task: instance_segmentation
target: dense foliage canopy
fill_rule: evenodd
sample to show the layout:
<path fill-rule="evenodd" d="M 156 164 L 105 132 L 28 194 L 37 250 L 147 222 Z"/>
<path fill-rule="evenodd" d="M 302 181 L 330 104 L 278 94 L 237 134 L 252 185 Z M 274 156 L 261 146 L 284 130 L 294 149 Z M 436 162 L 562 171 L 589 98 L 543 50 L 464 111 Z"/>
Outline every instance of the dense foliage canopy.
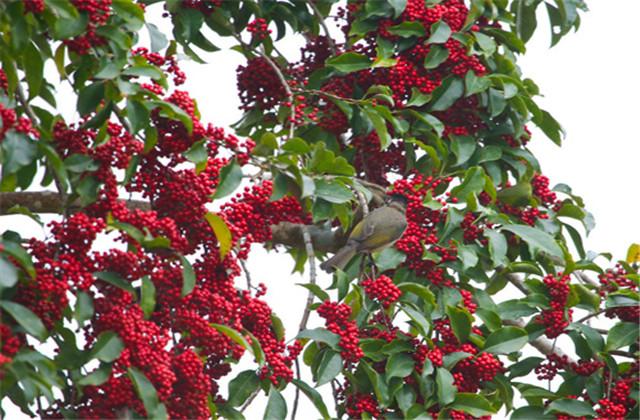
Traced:
<path fill-rule="evenodd" d="M 498 412 L 513 419 L 638 418 L 638 347 L 640 314 L 637 263 L 640 247 L 632 246 L 627 261 L 602 268 L 581 241 L 594 225 L 580 198 L 565 184 L 552 187 L 528 145 L 534 125 L 559 146 L 563 135 L 559 122 L 535 103 L 539 88 L 523 75 L 515 62 L 536 29 L 540 9 L 546 10 L 554 44 L 580 23 L 583 0 L 249 0 L 25 0 L 0 2 L 0 213 L 26 215 L 39 222 L 39 213 L 58 213 L 42 241 L 5 230 L 0 241 L 0 394 L 32 416 L 76 418 L 239 418 L 258 392 L 268 394 L 265 418 L 278 420 L 296 412 L 300 398 L 310 398 L 321 418 L 486 418 Z M 326 290 L 316 283 L 316 263 L 342 247 L 351 228 L 393 192 L 406 196 L 408 227 L 396 245 L 369 256 L 357 256 Z M 298 331 L 284 331 L 277 310 L 264 302 L 265 285 L 253 285 L 243 266 L 255 243 L 290 252 L 296 269 L 308 273 L 309 299 Z M 237 69 L 237 85 L 244 115 L 229 131 L 200 113 L 195 99 L 225 101 L 213 95 L 180 90 L 186 79 L 180 59 L 216 66 L 216 42 L 228 37 L 247 61 Z M 302 33 L 305 43 L 296 62 L 281 55 L 276 40 Z M 65 91 L 73 92 L 75 114 L 62 112 Z M 240 372 L 233 367 L 242 358 L 255 361 L 254 368 Z M 297 388 L 295 401 L 286 401 L 281 392 L 286 387 Z M 295 286 L 282 281 L 272 293 L 285 293 Z M 309 311 L 316 311 L 324 324 L 310 325 Z M 304 369 L 310 370 L 313 381 L 303 381 Z M 219 382 L 231 375 L 228 387 Z"/>

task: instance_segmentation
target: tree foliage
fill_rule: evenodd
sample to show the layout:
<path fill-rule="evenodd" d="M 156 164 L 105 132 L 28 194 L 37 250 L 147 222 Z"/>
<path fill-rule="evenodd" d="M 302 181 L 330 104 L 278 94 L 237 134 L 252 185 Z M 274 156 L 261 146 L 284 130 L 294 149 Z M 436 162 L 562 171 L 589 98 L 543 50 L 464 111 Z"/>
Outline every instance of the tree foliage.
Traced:
<path fill-rule="evenodd" d="M 294 417 L 301 397 L 309 398 L 321 418 L 481 418 L 501 412 L 513 418 L 638 418 L 638 245 L 614 267 L 601 267 L 581 241 L 595 225 L 581 198 L 563 183 L 552 188 L 527 145 L 534 125 L 559 146 L 564 135 L 560 124 L 535 102 L 540 89 L 516 65 L 536 27 L 540 8 L 547 12 L 553 45 L 580 23 L 582 0 L 382 0 L 336 1 L 108 0 L 25 0 L 0 3 L 0 116 L 0 213 L 26 215 L 40 223 L 39 213 L 59 213 L 43 241 L 5 230 L 0 243 L 0 394 L 31 415 L 59 417 L 239 418 L 257 392 L 269 395 L 264 418 Z M 229 38 L 247 61 L 236 72 L 243 117 L 228 132 L 208 122 L 192 96 L 179 87 L 186 81 L 180 59 L 214 66 L 220 38 Z M 396 245 L 370 256 L 357 256 L 326 290 L 316 284 L 316 260 L 340 248 L 352 227 L 391 192 L 406 196 L 408 228 Z M 298 331 L 284 331 L 277 311 L 264 302 L 265 285 L 253 285 L 243 267 L 254 243 L 288 250 L 296 270 L 309 272 L 309 300 Z M 287 60 L 277 48 L 277 40 L 303 33 L 305 41 L 298 61 Z M 242 357 L 255 360 L 254 368 L 237 373 L 232 369 Z M 150 18 L 159 9 L 170 23 L 171 34 Z M 60 92 L 70 90 L 76 107 L 69 113 Z M 316 311 L 324 323 L 308 326 L 309 311 Z M 286 401 L 281 391 L 295 386 L 296 401 Z M 298 372 L 306 366 L 313 379 L 306 383 Z M 233 376 L 226 390 L 218 385 L 227 374 Z M 317 390 L 331 388 L 332 404 Z M 329 33 L 332 16 L 342 32 Z M 590 323 L 607 317 L 607 329 Z M 42 351 L 43 343 L 56 349 L 53 354 Z"/>

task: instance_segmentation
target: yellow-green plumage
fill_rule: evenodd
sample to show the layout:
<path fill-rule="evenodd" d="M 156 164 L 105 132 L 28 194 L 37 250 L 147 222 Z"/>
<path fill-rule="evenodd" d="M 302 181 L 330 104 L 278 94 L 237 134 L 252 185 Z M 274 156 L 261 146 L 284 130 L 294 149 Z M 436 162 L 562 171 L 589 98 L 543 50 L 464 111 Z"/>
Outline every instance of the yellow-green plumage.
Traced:
<path fill-rule="evenodd" d="M 358 253 L 368 253 L 375 252 L 390 246 L 401 237 L 407 225 L 405 214 L 404 201 L 392 200 L 389 205 L 378 208 L 371 212 L 354 227 L 345 246 L 344 246 L 331 258 L 323 263 L 320 267 L 327 272 L 332 272 L 336 269 L 343 269 L 354 256 Z"/>

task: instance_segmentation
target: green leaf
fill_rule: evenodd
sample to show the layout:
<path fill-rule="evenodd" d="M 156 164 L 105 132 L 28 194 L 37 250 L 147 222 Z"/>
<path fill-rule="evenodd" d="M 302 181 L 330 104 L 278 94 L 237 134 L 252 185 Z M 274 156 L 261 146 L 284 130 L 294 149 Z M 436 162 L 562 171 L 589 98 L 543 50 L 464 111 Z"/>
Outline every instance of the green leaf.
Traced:
<path fill-rule="evenodd" d="M 117 272 L 97 272 L 93 274 L 94 277 L 101 280 L 106 282 L 113 286 L 120 288 L 134 295 L 136 294 L 135 290 L 131 284 L 121 277 Z"/>
<path fill-rule="evenodd" d="M 465 84 L 466 96 L 469 96 L 486 91 L 491 85 L 491 81 L 488 77 L 484 76 L 477 77 L 473 71 L 474 70 L 469 70 L 465 76 Z"/>
<path fill-rule="evenodd" d="M 453 402 L 456 397 L 457 389 L 454 384 L 454 379 L 451 373 L 447 370 L 443 368 L 436 368 L 436 383 L 438 398 L 438 403 L 443 407 Z"/>
<path fill-rule="evenodd" d="M 35 279 L 36 272 L 30 255 L 26 252 L 24 248 L 17 243 L 10 241 L 2 241 L 1 243 L 4 249 L 4 253 L 5 253 L 14 258 L 20 265 L 29 275 L 33 279 Z M 5 140 L 6 143 L 6 137 Z"/>
<path fill-rule="evenodd" d="M 182 264 L 182 271 L 183 283 L 181 291 L 181 296 L 184 297 L 190 294 L 195 286 L 196 280 L 196 276 L 193 268 L 191 264 L 184 256 L 179 256 Z"/>
<path fill-rule="evenodd" d="M 54 24 L 54 33 L 56 38 L 60 40 L 74 37 L 80 34 L 85 31 L 88 21 L 88 14 L 84 13 L 72 18 L 67 18 L 57 19 Z M 56 1 L 51 3 L 57 3 Z"/>
<path fill-rule="evenodd" d="M 143 129 L 149 125 L 149 111 L 141 102 L 131 98 L 128 98 L 126 108 L 127 113 L 127 117 L 130 123 L 132 130 L 132 135 Z"/>
<path fill-rule="evenodd" d="M 42 342 L 45 340 L 48 335 L 47 330 L 38 316 L 28 308 L 18 303 L 7 301 L 0 301 L 0 307 L 13 317 L 16 322 L 29 334 L 37 338 Z"/>
<path fill-rule="evenodd" d="M 240 184 L 242 180 L 243 174 L 241 167 L 236 160 L 232 160 L 229 164 L 222 168 L 220 172 L 220 180 L 213 197 L 215 199 L 221 198 L 233 193 Z"/>
<path fill-rule="evenodd" d="M 269 392 L 269 396 L 267 404 L 264 415 L 264 420 L 285 420 L 287 413 L 287 407 L 286 402 L 284 398 L 278 390 L 272 385 Z"/>
<path fill-rule="evenodd" d="M 260 379 L 254 370 L 248 370 L 241 372 L 233 379 L 229 382 L 228 389 L 228 404 L 234 407 L 238 407 L 244 404 L 247 399 L 257 390 L 260 384 Z"/>
<path fill-rule="evenodd" d="M 343 364 L 342 358 L 339 352 L 328 349 L 324 353 L 318 366 L 316 383 L 316 387 L 320 386 L 333 380 L 341 371 Z"/>
<path fill-rule="evenodd" d="M 435 89 L 432 95 L 431 110 L 434 111 L 444 111 L 453 105 L 455 101 L 462 97 L 464 93 L 464 82 L 458 78 L 450 77 L 452 78 L 445 79 L 439 87 Z"/>
<path fill-rule="evenodd" d="M 106 363 L 110 363 L 117 360 L 124 348 L 124 344 L 119 336 L 114 331 L 107 331 L 100 334 L 97 339 L 90 352 L 91 358 L 95 358 Z"/>
<path fill-rule="evenodd" d="M 508 248 L 508 245 L 506 239 L 503 234 L 492 229 L 485 229 L 484 234 L 489 240 L 489 251 L 493 262 L 496 267 L 502 266 L 507 264 L 506 256 Z"/>
<path fill-rule="evenodd" d="M 451 29 L 445 21 L 441 20 L 431 26 L 430 31 L 430 36 L 425 43 L 432 44 L 441 44 L 446 42 L 450 37 L 452 33 Z"/>
<path fill-rule="evenodd" d="M 441 64 L 445 62 L 449 56 L 449 50 L 443 46 L 437 45 L 432 45 L 429 52 L 426 56 L 424 62 L 424 67 L 427 69 L 432 69 L 437 68 Z"/>
<path fill-rule="evenodd" d="M 298 387 L 312 402 L 324 420 L 330 419 L 331 417 L 325 404 L 320 393 L 303 381 L 298 379 L 293 379 L 292 381 L 294 385 Z"/>
<path fill-rule="evenodd" d="M 638 328 L 638 324 L 630 322 L 620 322 L 612 327 L 609 331 L 607 337 L 606 348 L 609 350 L 613 350 L 628 346 L 634 343 L 638 340 L 640 333 L 640 329 Z"/>
<path fill-rule="evenodd" d="M 307 289 L 308 290 L 321 301 L 329 300 L 330 297 L 328 293 L 321 287 L 316 284 L 306 283 L 307 284 L 297 283 L 295 284 L 298 285 Z"/>
<path fill-rule="evenodd" d="M 564 131 L 558 122 L 546 111 L 542 110 L 541 113 L 542 116 L 541 119 L 534 119 L 534 123 L 536 123 L 549 139 L 551 139 L 556 145 L 560 146 L 562 142 L 562 138 L 564 135 Z"/>
<path fill-rule="evenodd" d="M 298 334 L 296 337 L 298 339 L 304 339 L 304 338 L 313 340 L 317 342 L 322 342 L 327 344 L 333 348 L 337 350 L 340 339 L 338 335 L 323 328 L 316 328 L 314 329 L 307 329 L 300 332 Z"/>
<path fill-rule="evenodd" d="M 225 325 L 217 324 L 215 323 L 211 323 L 210 326 L 229 338 L 234 342 L 249 351 L 253 352 L 253 349 L 247 341 L 239 332 L 232 328 Z"/>
<path fill-rule="evenodd" d="M 5 133 L 4 139 L 0 146 L 3 152 L 2 171 L 2 175 L 6 175 L 15 173 L 20 169 L 32 163 L 37 155 L 37 148 L 32 141 L 27 138 L 24 134 L 11 130 Z"/>
<path fill-rule="evenodd" d="M 24 65 L 25 73 L 29 90 L 29 99 L 36 97 L 40 91 L 43 81 L 44 65 L 44 61 L 42 56 L 35 44 L 30 42 L 24 52 Z"/>
<path fill-rule="evenodd" d="M 586 416 L 594 417 L 598 415 L 597 414 L 590 405 L 582 401 L 577 400 L 568 398 L 563 398 L 554 401 L 546 408 L 545 413 L 557 412 L 568 414 L 575 417 Z"/>
<path fill-rule="evenodd" d="M 415 366 L 415 360 L 409 355 L 405 353 L 395 353 L 387 360 L 385 372 L 387 380 L 388 380 L 394 377 L 398 377 L 403 378 L 411 374 Z"/>
<path fill-rule="evenodd" d="M 159 402 L 158 396 L 155 388 L 153 385 L 143 372 L 134 367 L 128 367 L 128 375 L 136 390 L 136 392 L 142 401 L 147 413 L 147 418 L 156 420 L 157 419 L 167 419 L 166 410 L 163 404 Z"/>
<path fill-rule="evenodd" d="M 407 4 L 407 0 L 386 0 L 389 5 L 393 8 L 394 12 L 394 18 L 398 18 L 402 13 L 405 9 Z"/>
<path fill-rule="evenodd" d="M 417 283 L 412 283 L 411 282 L 398 284 L 397 287 L 404 293 L 412 293 L 421 298 L 424 302 L 429 304 L 435 307 L 436 301 L 435 296 L 432 291 L 425 286 Z"/>
<path fill-rule="evenodd" d="M 18 271 L 16 267 L 5 257 L 0 255 L 0 288 L 8 288 L 12 287 L 17 283 L 18 279 Z"/>
<path fill-rule="evenodd" d="M 414 36 L 417 37 L 421 37 L 426 35 L 426 31 L 423 25 L 418 21 L 405 21 L 401 23 L 387 28 L 388 32 L 394 35 L 406 38 Z"/>
<path fill-rule="evenodd" d="M 526 376 L 543 362 L 545 359 L 538 357 L 528 357 L 514 364 L 509 367 L 509 371 L 510 373 L 509 378 L 512 379 L 517 377 Z"/>
<path fill-rule="evenodd" d="M 406 254 L 400 251 L 393 247 L 389 247 L 374 255 L 374 260 L 376 265 L 381 272 L 396 268 L 406 260 Z"/>
<path fill-rule="evenodd" d="M 451 143 L 451 149 L 456 157 L 457 159 L 455 164 L 456 166 L 461 165 L 469 160 L 475 151 L 477 144 L 477 140 L 472 137 L 468 136 L 453 136 Z"/>
<path fill-rule="evenodd" d="M 326 65 L 334 68 L 344 73 L 349 73 L 363 70 L 369 68 L 372 64 L 369 58 L 365 55 L 353 52 L 347 52 L 335 57 L 331 58 L 326 61 Z"/>
<path fill-rule="evenodd" d="M 223 260 L 227 254 L 231 249 L 233 240 L 231 232 L 228 226 L 224 220 L 218 215 L 216 213 L 208 212 L 205 216 L 205 218 L 213 230 L 219 244 L 221 261 Z"/>
<path fill-rule="evenodd" d="M 449 408 L 463 411 L 476 417 L 485 416 L 495 414 L 495 411 L 487 399 L 483 395 L 468 393 L 458 393 L 456 396 L 454 401 Z"/>
<path fill-rule="evenodd" d="M 490 334 L 487 338 L 485 342 L 483 351 L 485 352 L 497 354 L 509 354 L 520 350 L 528 341 L 528 334 L 526 330 L 518 327 L 506 326 Z"/>
<path fill-rule="evenodd" d="M 513 233 L 520 237 L 531 246 L 537 249 L 544 251 L 553 256 L 563 259 L 564 257 L 562 250 L 551 235 L 538 229 L 529 226 L 519 225 L 506 225 L 501 228 Z"/>
<path fill-rule="evenodd" d="M 331 203 L 339 204 L 348 202 L 353 199 L 353 194 L 350 189 L 343 185 L 343 184 L 336 181 L 329 181 L 322 179 L 317 179 L 315 182 L 315 195 Z"/>
<path fill-rule="evenodd" d="M 91 318 L 94 314 L 94 310 L 93 301 L 91 297 L 87 293 L 82 291 L 77 291 L 76 296 L 77 300 L 75 305 L 74 316 L 80 326 L 87 320 Z"/>
<path fill-rule="evenodd" d="M 105 90 L 105 86 L 103 82 L 96 82 L 83 88 L 78 94 L 77 109 L 80 115 L 84 116 L 94 111 L 102 99 L 104 99 Z"/>
<path fill-rule="evenodd" d="M 109 364 L 101 364 L 101 366 L 86 376 L 80 378 L 76 383 L 80 386 L 97 386 L 101 385 L 107 381 L 111 375 L 112 370 L 112 366 Z"/>
<path fill-rule="evenodd" d="M 469 314 L 467 310 L 451 306 L 446 306 L 446 313 L 450 320 L 452 329 L 456 337 L 460 343 L 466 342 L 468 338 L 471 331 L 471 326 L 473 321 L 473 317 Z"/>
<path fill-rule="evenodd" d="M 78 154 L 73 154 L 64 160 L 64 165 L 69 172 L 82 173 L 88 171 L 94 171 L 100 167 L 99 163 L 93 160 L 90 156 Z"/>
<path fill-rule="evenodd" d="M 477 308 L 476 314 L 483 322 L 486 327 L 492 332 L 497 330 L 501 328 L 502 324 L 500 317 L 495 311 L 489 309 L 483 308 Z"/>
<path fill-rule="evenodd" d="M 146 319 L 148 319 L 154 311 L 156 303 L 156 289 L 154 284 L 148 276 L 144 276 L 141 280 L 141 298 L 140 305 Z"/>
<path fill-rule="evenodd" d="M 380 140 L 381 150 L 385 150 L 391 143 L 391 139 L 389 135 L 385 119 L 380 114 L 374 107 L 367 106 L 362 108 L 372 123 L 375 130 Z"/>
<path fill-rule="evenodd" d="M 531 199 L 532 195 L 532 187 L 530 183 L 526 182 L 521 182 L 511 187 L 504 188 L 497 193 L 498 200 L 509 205 L 519 207 L 528 205 Z"/>
<path fill-rule="evenodd" d="M 510 420 L 529 420 L 533 419 L 540 420 L 556 420 L 556 417 L 552 415 L 544 414 L 544 407 L 534 406 L 529 406 L 516 409 L 511 415 Z"/>
<path fill-rule="evenodd" d="M 163 32 L 159 30 L 157 26 L 152 23 L 146 23 L 145 25 L 149 33 L 150 40 L 151 44 L 151 52 L 158 52 L 166 47 L 169 43 L 166 37 Z"/>
<path fill-rule="evenodd" d="M 479 194 L 484 188 L 486 181 L 483 171 L 480 167 L 472 167 L 467 170 L 464 175 L 464 179 L 462 183 L 451 190 L 451 196 L 460 198 L 466 200 L 470 194 Z"/>

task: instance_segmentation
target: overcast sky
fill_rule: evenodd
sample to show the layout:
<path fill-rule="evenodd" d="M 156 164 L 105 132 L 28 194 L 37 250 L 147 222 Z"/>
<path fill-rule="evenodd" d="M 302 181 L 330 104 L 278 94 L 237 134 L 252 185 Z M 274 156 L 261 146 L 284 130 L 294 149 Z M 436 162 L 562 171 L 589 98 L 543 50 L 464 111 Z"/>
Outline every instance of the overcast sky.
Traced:
<path fill-rule="evenodd" d="M 634 182 L 638 177 L 638 159 L 640 155 L 639 104 L 640 95 L 637 19 L 640 14 L 640 0 L 591 0 L 591 11 L 585 14 L 580 31 L 564 38 L 557 47 L 550 49 L 546 21 L 541 16 L 539 32 L 529 44 L 527 54 L 519 61 L 524 74 L 536 81 L 544 95 L 540 103 L 560 121 L 567 133 L 563 148 L 559 148 L 536 131 L 530 145 L 553 185 L 560 182 L 568 184 L 585 199 L 588 209 L 595 215 L 597 227 L 584 244 L 588 250 L 613 252 L 615 258 L 623 258 L 630 243 L 640 241 L 640 224 L 638 220 L 638 191 Z M 186 88 L 197 100 L 205 122 L 226 127 L 240 117 L 235 84 L 235 68 L 245 61 L 240 54 L 232 51 L 220 51 L 208 57 L 209 65 L 183 64 L 189 78 Z M 293 266 L 292 260 L 283 254 L 275 256 L 257 248 L 248 259 L 254 282 L 266 282 L 270 291 L 265 297 L 283 320 L 289 337 L 293 337 L 304 305 L 305 289 L 292 284 L 307 281 L 305 277 L 289 274 Z M 23 235 L 40 235 L 22 216 L 13 216 L 0 221 L 0 231 L 7 228 L 19 229 Z M 256 402 L 247 413 L 249 419 L 261 418 L 265 399 Z M 304 401 L 298 419 L 313 418 L 315 410 Z M 284 51 L 292 53 L 291 58 L 298 59 L 296 42 L 282 46 Z M 7 419 L 23 418 L 17 410 L 9 408 Z M 321 287 L 330 284 L 329 276 L 320 276 Z M 321 324 L 313 317 L 311 327 Z M 245 369 L 252 366 L 246 361 Z M 10 405 L 3 401 L 5 409 Z"/>

